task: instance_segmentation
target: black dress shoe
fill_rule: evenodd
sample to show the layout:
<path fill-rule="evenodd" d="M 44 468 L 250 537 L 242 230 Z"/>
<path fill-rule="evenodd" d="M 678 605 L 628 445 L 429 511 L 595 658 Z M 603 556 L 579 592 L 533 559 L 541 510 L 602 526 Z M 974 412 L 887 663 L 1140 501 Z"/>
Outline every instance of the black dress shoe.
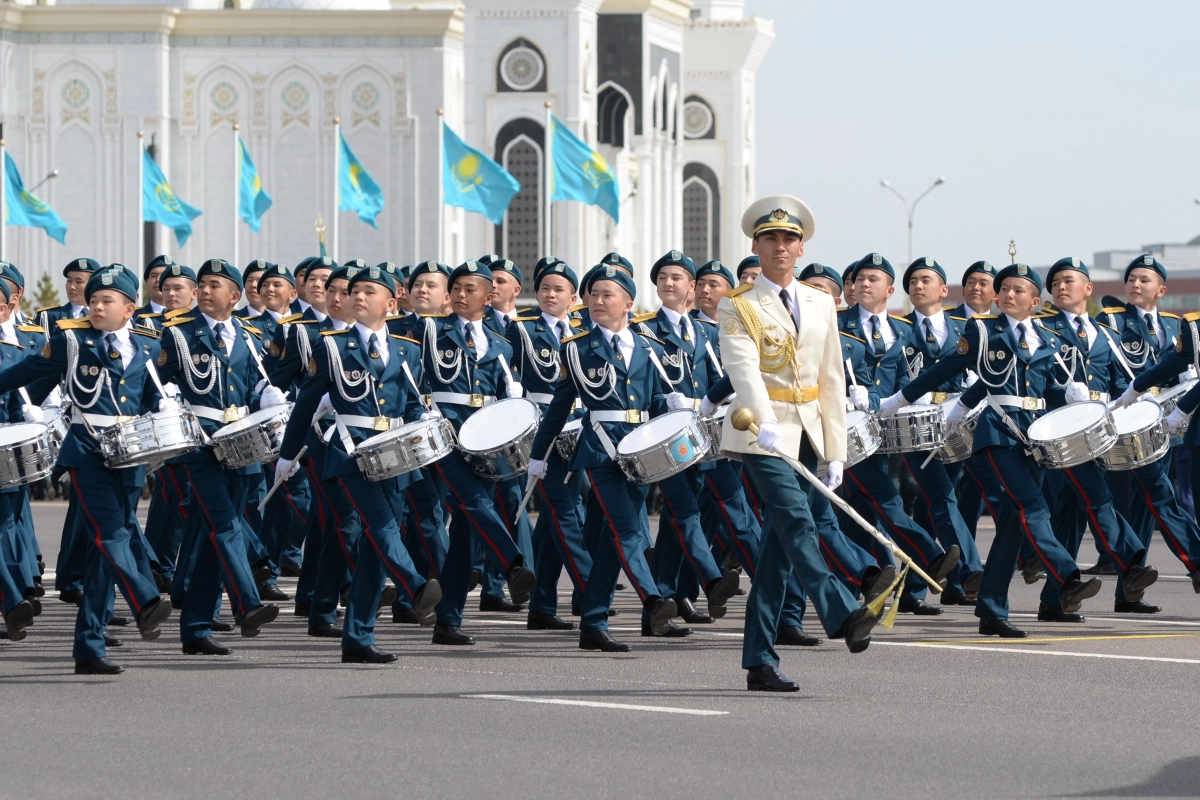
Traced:
<path fill-rule="evenodd" d="M 394 585 L 390 584 L 386 584 L 381 592 L 376 612 L 376 617 L 386 608 L 391 607 L 396 601 L 398 597 L 398 591 Z"/>
<path fill-rule="evenodd" d="M 648 601 L 650 616 L 650 627 L 655 634 L 665 634 L 669 628 L 670 621 L 677 614 L 677 606 L 674 600 L 658 597 Z"/>
<path fill-rule="evenodd" d="M 574 623 L 563 620 L 555 615 L 549 614 L 543 614 L 530 611 L 527 618 L 527 629 L 532 630 L 572 630 L 576 627 Z"/>
<path fill-rule="evenodd" d="M 975 602 L 968 599 L 964 592 L 949 589 L 942 592 L 938 600 L 942 606 L 974 606 Z"/>
<path fill-rule="evenodd" d="M 881 568 L 873 567 L 868 569 L 864 574 L 861 587 L 865 602 L 870 603 L 889 590 L 896 579 L 896 571 L 893 565 L 887 565 Z"/>
<path fill-rule="evenodd" d="M 169 617 L 172 610 L 172 605 L 169 599 L 160 597 L 153 600 L 143 609 L 138 618 L 137 626 L 143 640 L 148 642 L 157 639 L 161 632 L 161 624 Z"/>
<path fill-rule="evenodd" d="M 224 633 L 233 631 L 233 625 L 215 618 L 212 622 L 210 627 L 213 632 L 220 632 Z"/>
<path fill-rule="evenodd" d="M 1027 585 L 1031 585 L 1046 577 L 1040 557 L 1034 555 L 1020 566 L 1022 576 L 1024 581 Z"/>
<path fill-rule="evenodd" d="M 690 599 L 677 597 L 676 600 L 678 611 L 683 621 L 689 624 L 711 624 L 715 621 L 712 616 L 698 611 L 695 605 Z"/>
<path fill-rule="evenodd" d="M 517 604 L 510 602 L 506 598 L 485 597 L 481 597 L 479 610 L 483 612 L 493 612 L 514 613 L 522 611 L 523 607 Z"/>
<path fill-rule="evenodd" d="M 1047 622 L 1076 623 L 1081 623 L 1085 621 L 1084 615 L 1076 613 L 1067 613 L 1060 607 L 1056 607 L 1041 603 L 1039 606 L 1037 617 L 1038 621 Z"/>
<path fill-rule="evenodd" d="M 184 655 L 193 655 L 226 656 L 232 653 L 231 649 L 219 644 L 211 637 L 206 637 L 196 640 L 182 643 L 182 651 Z"/>
<path fill-rule="evenodd" d="M 284 562 L 280 568 L 280 577 L 299 577 L 301 570 L 301 564 L 294 562 Z"/>
<path fill-rule="evenodd" d="M 396 654 L 383 651 L 371 645 L 366 647 L 350 650 L 342 650 L 342 663 L 386 664 L 399 660 Z"/>
<path fill-rule="evenodd" d="M 433 625 L 433 631 L 432 643 L 435 644 L 457 646 L 467 646 L 475 644 L 475 640 L 470 636 L 462 633 L 459 627 L 440 624 Z"/>
<path fill-rule="evenodd" d="M 1114 608 L 1114 612 L 1119 613 L 1152 614 L 1161 612 L 1162 608 L 1160 606 L 1148 603 L 1142 600 L 1132 601 L 1127 600 L 1123 601 L 1115 601 Z"/>
<path fill-rule="evenodd" d="M 1200 569 L 1190 574 L 1190 578 L 1193 586 L 1193 589 L 1196 594 L 1200 594 Z"/>
<path fill-rule="evenodd" d="M 690 636 L 693 632 L 691 628 L 678 626 L 672 621 L 669 621 L 667 631 L 661 634 L 655 634 L 652 629 L 650 624 L 643 622 L 641 626 L 641 636 L 646 637 L 679 638 Z"/>
<path fill-rule="evenodd" d="M 410 607 L 401 607 L 399 608 L 393 607 L 393 614 L 392 619 L 393 623 L 402 624 L 419 624 L 419 619 L 415 610 Z"/>
<path fill-rule="evenodd" d="M 983 577 L 983 570 L 971 573 L 963 582 L 963 593 L 968 601 L 973 604 L 977 600 Z"/>
<path fill-rule="evenodd" d="M 270 604 L 264 605 L 260 605 L 250 610 L 241 621 L 241 635 L 245 638 L 251 638 L 257 636 L 261 627 L 274 621 L 278 615 L 278 607 Z"/>
<path fill-rule="evenodd" d="M 60 592 L 59 598 L 62 602 L 78 606 L 82 599 L 82 591 L 78 590 L 65 590 Z"/>
<path fill-rule="evenodd" d="M 109 625 L 116 626 L 122 626 L 122 627 L 130 625 L 132 621 L 129 617 L 118 615 L 113 615 L 109 621 Z"/>
<path fill-rule="evenodd" d="M 846 644 L 851 653 L 860 653 L 866 650 L 869 646 L 871 638 L 871 630 L 878 622 L 881 614 L 874 614 L 864 606 L 853 612 L 843 624 L 841 632 L 845 639 Z"/>
<path fill-rule="evenodd" d="M 811 647 L 818 646 L 824 641 L 820 638 L 810 636 L 805 633 L 801 626 L 783 626 L 778 629 L 775 644 L 777 646 L 788 646 Z"/>
<path fill-rule="evenodd" d="M 913 599 L 900 599 L 899 604 L 898 613 L 910 613 L 919 616 L 934 616 L 944 613 L 942 608 L 925 603 L 923 600 Z"/>
<path fill-rule="evenodd" d="M 571 615 L 579 617 L 582 616 L 582 612 L 581 605 L 572 604 L 571 609 Z M 615 609 L 609 607 L 607 614 L 608 617 L 615 617 L 620 613 Z"/>
<path fill-rule="evenodd" d="M 1116 575 L 1117 573 L 1114 563 L 1110 559 L 1105 559 L 1090 567 L 1080 570 L 1081 575 L 1097 576 L 1110 575 Z"/>
<path fill-rule="evenodd" d="M 760 665 L 747 669 L 747 690 L 752 691 L 775 692 L 799 692 L 799 686 L 780 672 L 774 665 Z"/>
<path fill-rule="evenodd" d="M 613 653 L 623 653 L 628 652 L 632 649 L 629 645 L 619 642 L 612 638 L 607 631 L 580 631 L 579 648 L 583 650 Z"/>
<path fill-rule="evenodd" d="M 35 617 L 41 616 L 42 612 L 42 605 L 40 601 L 37 597 L 29 597 L 25 599 L 32 605 L 33 615 Z"/>
<path fill-rule="evenodd" d="M 468 592 L 472 591 L 480 585 L 482 581 L 482 576 L 479 570 L 472 570 L 468 586 Z"/>
<path fill-rule="evenodd" d="M 318 638 L 340 638 L 343 632 L 342 628 L 332 623 L 323 623 L 315 625 L 309 625 L 307 631 L 307 635 Z"/>
<path fill-rule="evenodd" d="M 708 611 L 709 615 L 715 619 L 723 618 L 727 612 L 726 604 L 737 592 L 740 582 L 740 573 L 731 570 L 725 573 L 720 580 L 715 583 L 707 593 Z"/>
<path fill-rule="evenodd" d="M 296 602 L 294 609 L 294 616 L 305 618 L 309 616 L 312 604 Z"/>
<path fill-rule="evenodd" d="M 961 551 L 958 545 L 952 545 L 945 552 L 933 560 L 925 571 L 932 577 L 935 582 L 941 583 L 951 571 L 955 569 L 961 556 Z"/>
<path fill-rule="evenodd" d="M 991 620 L 981 619 L 979 625 L 979 634 L 986 636 L 997 636 L 1001 638 L 1025 638 L 1028 634 L 1023 630 L 1019 629 L 1012 625 L 1006 620 Z"/>
<path fill-rule="evenodd" d="M 123 646 L 123 641 L 104 632 L 103 637 L 103 641 L 106 648 L 114 648 Z"/>
<path fill-rule="evenodd" d="M 78 675 L 116 675 L 124 672 L 124 667 L 114 663 L 104 658 L 80 661 L 76 661 L 74 673 Z"/>
<path fill-rule="evenodd" d="M 627 586 L 621 582 L 615 584 L 614 589 L 617 591 L 626 590 Z"/>
<path fill-rule="evenodd" d="M 277 584 L 264 584 L 259 586 L 260 599 L 267 601 L 276 601 L 280 602 L 290 600 L 291 597 L 278 588 Z"/>
<path fill-rule="evenodd" d="M 1066 582 L 1060 591 L 1060 601 L 1064 610 L 1069 613 L 1077 612 L 1081 607 L 1083 601 L 1096 595 L 1100 589 L 1103 582 L 1098 578 L 1092 578 L 1085 582 L 1077 579 Z"/>
<path fill-rule="evenodd" d="M 32 604 L 26 599 L 15 606 L 5 619 L 9 641 L 21 641 L 27 636 L 25 629 L 32 623 L 34 617 Z"/>
<path fill-rule="evenodd" d="M 652 565 L 655 553 L 655 549 L 652 545 L 651 547 L 647 547 L 644 551 L 644 556 L 646 561 L 648 565 Z"/>
<path fill-rule="evenodd" d="M 514 602 L 518 602 L 532 591 L 536 584 L 536 576 L 532 569 L 519 565 L 511 568 L 506 576 L 509 593 Z"/>
<path fill-rule="evenodd" d="M 1146 589 L 1158 579 L 1158 572 L 1153 566 L 1141 567 L 1132 565 L 1126 572 L 1122 579 L 1122 587 L 1127 601 L 1137 601 L 1142 599 Z"/>
<path fill-rule="evenodd" d="M 253 577 L 256 584 L 261 585 L 270 578 L 272 577 L 272 571 L 268 562 L 253 568 Z"/>
<path fill-rule="evenodd" d="M 433 626 L 436 621 L 436 608 L 444 595 L 439 580 L 431 578 L 419 589 L 413 599 L 414 611 L 420 626 L 428 628 Z"/>
<path fill-rule="evenodd" d="M 159 593 L 160 594 L 169 594 L 169 581 L 162 576 L 159 572 L 152 570 L 152 578 Z"/>

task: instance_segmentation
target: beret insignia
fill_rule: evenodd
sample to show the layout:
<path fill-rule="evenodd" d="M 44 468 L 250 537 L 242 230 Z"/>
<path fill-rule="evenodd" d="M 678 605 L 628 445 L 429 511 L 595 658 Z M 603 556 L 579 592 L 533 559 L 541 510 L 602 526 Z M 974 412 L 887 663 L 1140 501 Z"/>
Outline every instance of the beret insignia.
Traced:
<path fill-rule="evenodd" d="M 616 274 L 616 268 L 612 267 L 607 267 L 605 271 L 606 277 L 614 277 Z"/>
<path fill-rule="evenodd" d="M 173 263 L 172 259 L 168 256 L 164 256 L 163 259 L 163 263 L 166 265 L 170 265 Z"/>
<path fill-rule="evenodd" d="M 877 254 L 873 254 L 872 259 L 872 263 L 876 265 L 881 265 L 883 260 L 881 255 Z"/>
<path fill-rule="evenodd" d="M 1028 267 L 1023 264 L 1019 264 L 1016 271 L 1018 275 L 1023 276 L 1028 273 Z"/>
<path fill-rule="evenodd" d="M 925 260 L 925 265 L 928 267 L 933 267 L 934 265 L 934 260 L 930 257 L 926 257 Z"/>
<path fill-rule="evenodd" d="M 1154 262 L 1153 256 L 1149 255 L 1145 255 L 1143 258 L 1143 263 L 1148 266 L 1152 266 Z"/>

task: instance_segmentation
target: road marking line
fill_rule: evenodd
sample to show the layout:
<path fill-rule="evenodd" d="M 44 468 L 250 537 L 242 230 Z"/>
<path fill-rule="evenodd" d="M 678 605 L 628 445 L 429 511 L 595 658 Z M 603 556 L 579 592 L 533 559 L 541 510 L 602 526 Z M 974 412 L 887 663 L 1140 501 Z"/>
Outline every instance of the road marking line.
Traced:
<path fill-rule="evenodd" d="M 940 649 L 962 650 L 1061 656 L 1070 657 L 1107 659 L 1189 664 L 1200 664 L 1200 659 L 1189 659 L 1076 652 L 1017 648 L 972 646 L 937 644 L 926 644 L 911 642 L 895 642 L 873 641 L 872 644 L 883 646 L 914 647 Z"/>
<path fill-rule="evenodd" d="M 1014 642 L 1019 641 L 1026 643 L 1039 642 L 1077 641 L 1087 641 L 1139 639 L 1180 638 L 1196 637 L 1200 634 L 1190 633 L 1180 633 L 1172 634 L 1166 633 L 1164 634 L 1141 634 L 1062 637 L 1034 637 L 1017 640 L 1009 640 Z M 924 645 L 943 644 L 1004 644 L 995 638 L 988 639 L 948 640 L 936 640 L 911 643 Z"/>
<path fill-rule="evenodd" d="M 610 703 L 549 698 L 541 698 L 492 694 L 479 694 L 475 695 L 461 695 L 463 698 L 559 705 L 609 709 L 667 713 L 701 716 L 710 716 L 727 715 L 731 712 L 724 711 L 641 705 Z"/>

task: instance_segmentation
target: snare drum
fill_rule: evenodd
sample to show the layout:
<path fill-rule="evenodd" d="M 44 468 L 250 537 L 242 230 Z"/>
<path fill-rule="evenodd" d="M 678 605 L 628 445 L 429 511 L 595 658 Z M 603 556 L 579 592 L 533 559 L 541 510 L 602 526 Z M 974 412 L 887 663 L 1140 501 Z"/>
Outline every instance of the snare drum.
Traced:
<path fill-rule="evenodd" d="M 292 409 L 291 402 L 253 412 L 240 420 L 226 425 L 218 430 L 212 437 L 215 455 L 226 469 L 237 469 L 272 460 L 278 457 L 287 423 Z"/>
<path fill-rule="evenodd" d="M 881 439 L 879 452 L 888 454 L 930 450 L 941 447 L 944 442 L 944 419 L 942 405 L 914 404 L 901 409 L 893 417 L 878 419 Z"/>
<path fill-rule="evenodd" d="M 355 453 L 357 464 L 365 480 L 375 482 L 385 480 L 430 464 L 450 454 L 454 450 L 455 440 L 453 428 L 449 421 L 441 417 L 432 417 L 425 420 L 404 425 L 394 430 L 382 433 L 365 440 L 356 447 Z"/>
<path fill-rule="evenodd" d="M 0 487 L 15 487 L 41 480 L 51 473 L 55 460 L 52 429 L 41 423 L 14 423 L 0 426 Z"/>
<path fill-rule="evenodd" d="M 107 466 L 113 468 L 144 466 L 165 461 L 192 451 L 201 444 L 202 439 L 200 427 L 195 416 L 185 409 L 144 414 L 99 430 L 98 441 Z"/>
<path fill-rule="evenodd" d="M 684 470 L 701 461 L 711 448 L 705 424 L 694 411 L 683 409 L 657 417 L 643 424 L 622 439 L 617 448 L 617 462 L 630 480 L 642 485 L 657 482 Z"/>
<path fill-rule="evenodd" d="M 723 405 L 716 409 L 712 417 L 700 418 L 704 425 L 710 441 L 710 449 L 708 454 L 704 457 L 703 461 L 708 462 L 728 457 L 721 452 L 722 438 L 722 427 L 730 405 Z"/>
<path fill-rule="evenodd" d="M 572 459 L 582 432 L 582 417 L 566 423 L 560 433 L 555 440 L 555 449 L 562 460 L 569 465 Z"/>
<path fill-rule="evenodd" d="M 482 478 L 497 481 L 518 477 L 527 471 L 531 457 L 531 449 L 541 415 L 536 404 L 523 398 L 508 398 L 477 411 L 462 424 L 458 433 L 459 447 L 473 471 Z"/>
<path fill-rule="evenodd" d="M 1169 450 L 1170 436 L 1167 430 L 1162 408 L 1153 400 L 1141 400 L 1125 408 L 1113 410 L 1111 414 L 1118 434 L 1117 442 L 1099 459 L 1103 466 L 1112 471 L 1127 471 L 1152 463 L 1162 457 Z"/>
<path fill-rule="evenodd" d="M 880 448 L 882 441 L 878 421 L 874 414 L 860 410 L 855 410 L 847 413 L 846 417 L 847 437 L 847 459 L 843 466 L 848 467 L 856 465 L 877 452 Z"/>
<path fill-rule="evenodd" d="M 1200 382 L 1197 378 L 1170 388 L 1164 390 L 1154 398 L 1161 407 L 1164 418 L 1169 417 L 1177 406 L 1179 400 Z M 1176 428 L 1168 428 L 1169 433 L 1173 436 L 1182 437 L 1187 431 L 1192 415 L 1187 415 L 1183 423 Z"/>
<path fill-rule="evenodd" d="M 1092 401 L 1076 403 L 1050 412 L 1030 425 L 1027 433 L 1033 457 L 1038 464 L 1046 468 L 1062 469 L 1078 465 L 1101 457 L 1116 444 L 1118 434 L 1115 423 L 1105 403 Z"/>
<path fill-rule="evenodd" d="M 936 456 L 937 460 L 945 464 L 951 464 L 963 461 L 972 455 L 974 431 L 986 404 L 982 402 L 966 412 L 959 425 L 954 431 L 946 436 L 944 444 L 937 452 Z M 942 404 L 943 411 L 948 416 L 950 411 L 957 402 L 960 396 L 956 396 Z"/>

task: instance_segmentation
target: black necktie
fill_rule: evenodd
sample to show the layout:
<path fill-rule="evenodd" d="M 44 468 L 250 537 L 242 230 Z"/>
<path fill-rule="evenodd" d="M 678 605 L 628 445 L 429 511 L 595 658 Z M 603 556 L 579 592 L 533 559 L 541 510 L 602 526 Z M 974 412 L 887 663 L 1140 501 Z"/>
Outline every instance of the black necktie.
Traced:
<path fill-rule="evenodd" d="M 557 322 L 558 333 L 558 337 L 560 342 L 565 339 L 568 335 L 568 327 L 566 322 L 561 320 Z"/>
<path fill-rule="evenodd" d="M 779 293 L 780 299 L 792 320 L 795 326 L 796 321 L 791 304 L 790 297 L 786 289 L 781 289 Z"/>
<path fill-rule="evenodd" d="M 1154 315 L 1149 313 L 1144 315 L 1144 320 L 1150 334 L 1150 335 L 1157 336 L 1154 323 Z"/>
<path fill-rule="evenodd" d="M 1024 323 L 1017 324 L 1017 335 L 1019 346 L 1018 353 L 1023 361 L 1027 361 L 1029 357 L 1029 347 L 1026 338 L 1026 333 L 1027 329 Z"/>
<path fill-rule="evenodd" d="M 222 323 L 218 322 L 214 329 L 214 334 L 216 338 L 218 349 L 224 351 L 226 346 L 224 341 L 225 325 Z"/>
<path fill-rule="evenodd" d="M 1088 335 L 1083 316 L 1076 316 L 1076 325 L 1078 334 L 1081 340 L 1086 344 L 1088 343 Z"/>
<path fill-rule="evenodd" d="M 877 315 L 872 314 L 869 319 L 872 327 L 872 350 L 877 356 L 886 350 L 882 338 L 880 326 L 880 321 Z"/>
<path fill-rule="evenodd" d="M 926 341 L 930 343 L 936 343 L 936 339 L 933 332 L 931 323 L 929 318 L 924 319 L 924 325 L 926 336 Z"/>

